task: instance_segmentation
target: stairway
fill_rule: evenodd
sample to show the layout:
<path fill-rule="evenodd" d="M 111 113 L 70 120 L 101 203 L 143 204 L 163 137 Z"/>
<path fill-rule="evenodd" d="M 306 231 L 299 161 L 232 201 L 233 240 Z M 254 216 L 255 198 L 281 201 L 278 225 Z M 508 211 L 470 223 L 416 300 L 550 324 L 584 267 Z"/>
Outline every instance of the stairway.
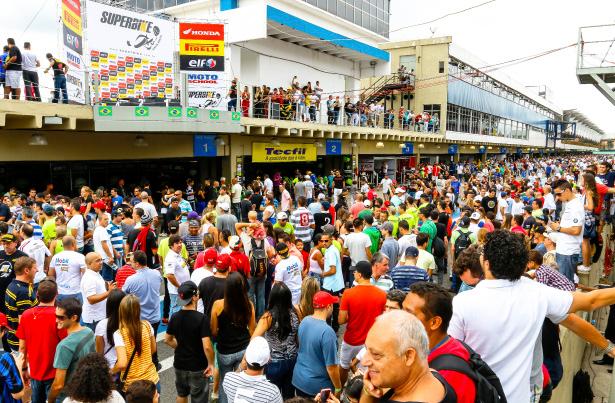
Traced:
<path fill-rule="evenodd" d="M 381 77 L 377 80 L 369 87 L 362 92 L 361 98 L 365 104 L 369 105 L 378 103 L 387 96 L 395 92 L 413 92 L 415 79 L 413 75 L 408 75 L 408 79 L 402 82 L 397 74 L 389 74 Z"/>

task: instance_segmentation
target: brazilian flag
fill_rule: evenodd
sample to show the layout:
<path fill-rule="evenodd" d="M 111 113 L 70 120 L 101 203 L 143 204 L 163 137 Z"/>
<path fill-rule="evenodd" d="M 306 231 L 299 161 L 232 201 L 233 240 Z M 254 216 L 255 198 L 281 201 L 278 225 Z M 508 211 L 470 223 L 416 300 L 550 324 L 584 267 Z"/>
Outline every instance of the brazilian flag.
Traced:
<path fill-rule="evenodd" d="M 219 111 L 215 110 L 210 110 L 209 112 L 209 116 L 210 120 L 218 120 L 220 116 L 220 115 Z"/>
<path fill-rule="evenodd" d="M 241 117 L 241 116 L 240 112 L 234 111 L 232 113 L 232 120 L 235 121 L 239 121 Z"/>
<path fill-rule="evenodd" d="M 193 119 L 197 118 L 197 109 L 195 108 L 190 108 L 190 107 L 186 109 L 186 116 Z"/>
<path fill-rule="evenodd" d="M 182 116 L 182 112 L 181 107 L 177 107 L 175 106 L 173 107 L 168 107 L 168 117 L 171 118 L 179 118 Z"/>
<path fill-rule="evenodd" d="M 98 109 L 98 115 L 107 117 L 108 116 L 112 116 L 113 112 L 113 111 L 112 107 L 108 106 L 99 106 Z"/>
<path fill-rule="evenodd" d="M 136 117 L 149 117 L 150 113 L 149 107 L 145 106 L 141 106 L 143 107 L 135 107 L 134 113 Z"/>

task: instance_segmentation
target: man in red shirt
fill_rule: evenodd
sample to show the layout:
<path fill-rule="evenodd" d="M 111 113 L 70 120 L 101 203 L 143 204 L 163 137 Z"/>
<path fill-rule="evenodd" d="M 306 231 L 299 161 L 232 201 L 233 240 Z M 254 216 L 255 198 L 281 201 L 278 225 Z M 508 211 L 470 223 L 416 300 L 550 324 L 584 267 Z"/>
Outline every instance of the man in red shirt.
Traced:
<path fill-rule="evenodd" d="M 412 285 L 403 303 L 403 309 L 417 317 L 424 325 L 429 341 L 430 353 L 427 360 L 430 364 L 437 357 L 444 354 L 450 354 L 458 356 L 467 361 L 471 358 L 468 350 L 457 340 L 447 335 L 448 326 L 452 315 L 452 299 L 448 291 L 442 287 L 433 283 L 420 282 Z M 438 371 L 455 391 L 458 399 L 458 403 L 474 403 L 476 395 L 476 386 L 473 380 L 466 375 L 456 371 L 446 370 Z"/>
<path fill-rule="evenodd" d="M 53 364 L 56 348 L 59 342 L 67 335 L 66 330 L 57 328 L 55 312 L 55 302 L 58 291 L 55 281 L 49 277 L 39 282 L 37 294 L 39 305 L 26 310 L 22 316 L 16 335 L 19 340 L 19 352 L 25 355 L 24 372 L 29 368 L 29 374 L 31 381 L 33 403 L 42 403 L 47 401 L 47 391 L 53 382 L 55 375 Z"/>
<path fill-rule="evenodd" d="M 377 318 L 384 310 L 386 303 L 386 292 L 371 284 L 372 270 L 371 264 L 366 261 L 359 261 L 354 272 L 354 279 L 358 285 L 345 291 L 342 297 L 338 319 L 339 325 L 347 323 L 346 329 L 340 351 L 340 378 L 343 386 L 346 382 L 351 362 L 363 347 L 368 332 Z"/>
<path fill-rule="evenodd" d="M 242 244 L 241 240 L 239 236 L 234 235 L 234 236 L 229 237 L 229 246 L 232 251 L 229 255 L 232 261 L 231 272 L 236 271 L 240 272 L 244 275 L 246 279 L 250 277 L 250 266 L 249 259 L 246 254 L 241 251 Z"/>
<path fill-rule="evenodd" d="M 118 289 L 122 289 L 123 286 L 127 278 L 137 273 L 135 269 L 134 269 L 132 260 L 133 254 L 129 253 L 126 260 L 126 264 L 117 271 L 115 279 L 116 283 Z"/>

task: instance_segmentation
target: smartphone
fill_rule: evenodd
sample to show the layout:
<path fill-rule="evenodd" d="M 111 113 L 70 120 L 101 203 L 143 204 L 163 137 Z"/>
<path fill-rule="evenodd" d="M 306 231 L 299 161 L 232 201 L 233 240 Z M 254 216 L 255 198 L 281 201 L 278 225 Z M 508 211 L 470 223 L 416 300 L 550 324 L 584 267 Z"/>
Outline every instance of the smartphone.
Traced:
<path fill-rule="evenodd" d="M 320 394 L 319 399 L 321 403 L 326 403 L 330 395 L 331 391 L 331 389 L 327 389 L 329 388 L 325 389 L 320 390 Z"/>

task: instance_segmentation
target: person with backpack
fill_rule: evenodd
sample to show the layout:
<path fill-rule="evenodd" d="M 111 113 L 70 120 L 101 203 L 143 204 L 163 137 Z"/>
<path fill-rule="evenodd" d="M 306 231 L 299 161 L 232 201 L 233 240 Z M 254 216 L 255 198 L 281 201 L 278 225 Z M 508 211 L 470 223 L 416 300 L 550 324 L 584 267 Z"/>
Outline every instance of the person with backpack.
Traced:
<path fill-rule="evenodd" d="M 471 245 L 477 243 L 477 239 L 476 234 L 470 231 L 469 227 L 471 222 L 470 218 L 466 216 L 462 216 L 459 220 L 458 227 L 452 232 L 450 246 L 451 244 L 451 252 L 454 262 L 460 256 L 461 252 L 468 248 Z M 456 273 L 452 273 L 452 284 L 451 288 L 456 292 L 460 289 L 461 281 Z"/>
<path fill-rule="evenodd" d="M 423 282 L 418 282 L 411 285 L 410 290 L 402 305 L 403 309 L 417 317 L 423 324 L 428 335 L 430 352 L 428 359 L 430 368 L 436 369 L 454 390 L 457 396 L 457 403 L 492 402 L 506 401 L 501 385 L 496 377 L 492 379 L 497 382 L 494 386 L 486 379 L 484 372 L 476 372 L 475 362 L 471 360 L 472 354 L 463 343 L 447 335 L 448 324 L 452 316 L 452 298 L 449 292 L 438 284 Z M 503 399 L 497 399 L 493 392 L 498 392 L 498 387 Z M 482 368 L 491 371 L 488 367 Z M 479 386 L 485 389 L 479 390 Z"/>
<path fill-rule="evenodd" d="M 249 290 L 249 296 L 255 307 L 257 319 L 261 317 L 265 310 L 265 289 L 267 274 L 269 266 L 269 259 L 275 257 L 275 250 L 266 240 L 266 233 L 265 228 L 261 225 L 259 225 L 251 231 L 250 242 L 250 249 L 248 254 L 250 270 L 250 276 L 248 280 Z"/>

